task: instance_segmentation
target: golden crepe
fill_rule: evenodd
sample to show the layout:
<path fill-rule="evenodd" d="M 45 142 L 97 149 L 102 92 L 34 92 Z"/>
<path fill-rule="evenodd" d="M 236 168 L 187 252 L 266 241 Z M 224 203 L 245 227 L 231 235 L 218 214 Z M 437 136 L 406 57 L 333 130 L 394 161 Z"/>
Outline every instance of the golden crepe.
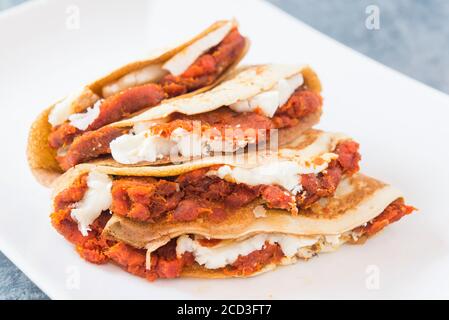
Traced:
<path fill-rule="evenodd" d="M 253 146 L 260 146 L 269 142 L 278 145 L 284 145 L 318 122 L 321 114 L 322 100 L 320 94 L 321 86 L 318 78 L 311 68 L 306 66 L 278 65 L 260 65 L 242 68 L 234 73 L 225 81 L 211 90 L 191 97 L 167 101 L 131 118 L 113 123 L 95 131 L 88 132 L 74 139 L 70 146 L 56 157 L 62 169 L 68 169 L 77 164 L 97 159 L 99 163 L 111 166 L 136 166 L 184 162 L 211 155 L 234 153 L 247 150 Z M 50 173 L 49 169 L 41 166 L 37 173 L 41 180 Z M 41 157 L 39 151 L 33 153 L 32 159 Z M 31 160 L 31 168 L 38 169 Z"/>
<path fill-rule="evenodd" d="M 53 226 L 69 241 L 75 244 L 79 254 L 89 262 L 104 263 L 112 260 L 131 272 L 144 276 L 151 280 L 184 275 L 211 277 L 248 276 L 267 270 L 278 264 L 291 263 L 299 257 L 307 258 L 316 253 L 347 242 L 354 242 L 373 233 L 413 209 L 403 204 L 399 191 L 376 180 L 357 174 L 359 161 L 358 144 L 343 134 L 310 129 L 283 148 L 242 154 L 240 158 L 235 155 L 210 157 L 179 164 L 161 166 L 117 167 L 100 164 L 82 164 L 71 169 L 58 179 L 54 187 L 54 211 L 51 216 Z"/>
<path fill-rule="evenodd" d="M 144 60 L 132 62 L 81 88 L 43 111 L 33 124 L 30 131 L 27 151 L 29 164 L 36 176 L 42 183 L 46 184 L 63 171 L 56 159 L 57 155 L 62 153 L 72 144 L 73 140 L 86 133 L 98 130 L 111 123 L 118 121 L 156 105 L 164 100 L 190 96 L 207 90 L 221 81 L 238 63 L 245 55 L 249 47 L 249 40 L 239 34 L 237 21 L 233 20 L 224 20 L 215 23 L 191 39 L 171 49 L 161 50 Z"/>
<path fill-rule="evenodd" d="M 389 224 L 412 212 L 415 208 L 405 205 L 400 191 L 375 179 L 360 174 L 356 174 L 342 181 L 333 197 L 323 199 L 300 211 L 298 215 L 287 215 L 280 210 L 266 209 L 262 216 L 256 213 L 259 203 L 255 202 L 237 211 L 234 216 L 219 223 L 209 224 L 199 221 L 181 225 L 175 223 L 151 224 L 137 223 L 126 218 L 115 215 L 109 220 L 103 231 L 103 236 L 116 242 L 108 251 L 108 257 L 128 271 L 151 280 L 159 278 L 190 277 L 212 278 L 243 277 L 253 276 L 273 269 L 277 266 L 291 264 L 301 259 L 306 260 L 320 253 L 335 251 L 344 243 L 360 244 Z"/>
<path fill-rule="evenodd" d="M 236 67 L 249 48 L 249 40 L 240 34 L 235 20 L 217 22 L 193 38 L 175 48 L 129 64 L 81 88 L 42 112 L 30 129 L 27 152 L 29 166 L 40 183 L 53 188 L 52 225 L 76 250 L 84 260 L 97 264 L 113 263 L 128 272 L 152 281 L 161 278 L 193 277 L 208 278 L 249 277 L 326 252 L 334 251 L 345 243 L 360 244 L 390 224 L 413 212 L 415 208 L 406 205 L 401 192 L 390 185 L 359 173 L 359 144 L 344 134 L 310 129 L 319 121 L 322 111 L 321 82 L 310 66 L 270 64 Z"/>
<path fill-rule="evenodd" d="M 324 197 L 293 214 L 287 210 L 269 208 L 264 200 L 259 197 L 217 219 L 211 219 L 207 215 L 190 221 L 177 221 L 173 219 L 164 219 L 157 221 L 141 221 L 118 214 L 112 208 L 113 216 L 106 210 L 92 223 L 83 237 L 79 223 L 80 210 L 86 198 L 74 192 L 80 185 L 75 180 L 80 168 L 67 172 L 71 176 L 60 182 L 55 191 L 55 211 L 52 215 L 52 224 L 66 239 L 76 244 L 77 251 L 86 260 L 96 263 L 113 262 L 132 273 L 152 281 L 158 278 L 171 278 L 183 276 L 211 278 L 236 277 L 248 277 L 270 270 L 279 265 L 291 264 L 300 259 L 308 259 L 318 253 L 332 251 L 345 243 L 362 243 L 387 225 L 412 212 L 414 208 L 404 204 L 401 192 L 386 184 L 361 174 L 345 175 L 331 197 Z M 99 175 L 108 171 L 107 167 L 94 168 L 90 165 L 83 165 L 82 171 L 89 169 Z M 89 184 L 89 188 L 94 188 L 97 200 L 102 197 L 97 186 Z M 119 171 L 123 172 L 123 168 L 113 168 Z"/>

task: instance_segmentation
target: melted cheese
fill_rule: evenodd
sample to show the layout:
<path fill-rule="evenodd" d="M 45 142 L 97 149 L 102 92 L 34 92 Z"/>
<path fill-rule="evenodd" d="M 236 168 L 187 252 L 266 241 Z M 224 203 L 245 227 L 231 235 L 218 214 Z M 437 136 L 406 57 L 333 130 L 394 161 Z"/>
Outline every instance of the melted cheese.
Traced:
<path fill-rule="evenodd" d="M 135 71 L 129 73 L 117 80 L 104 86 L 102 90 L 103 97 L 106 98 L 117 93 L 129 88 L 145 84 L 151 82 L 155 82 L 161 79 L 167 72 L 163 69 L 161 64 L 157 64 L 155 65 L 151 65 Z"/>
<path fill-rule="evenodd" d="M 261 111 L 265 115 L 271 119 L 279 107 L 286 103 L 296 89 L 303 84 L 303 79 L 302 74 L 298 74 L 286 79 L 279 80 L 273 89 L 260 93 L 247 100 L 242 100 L 230 105 L 229 107 L 236 112 L 251 112 L 257 109 Z"/>
<path fill-rule="evenodd" d="M 245 256 L 257 250 L 261 250 L 267 242 L 271 244 L 278 244 L 286 257 L 290 258 L 295 256 L 301 248 L 311 246 L 319 241 L 319 237 L 307 237 L 279 234 L 258 234 L 247 239 L 240 241 L 231 242 L 222 246 L 210 247 L 204 247 L 197 241 L 192 239 L 186 235 L 181 236 L 177 240 L 176 252 L 178 257 L 187 252 L 192 252 L 196 262 L 208 269 L 215 269 L 224 267 L 235 262 L 239 256 Z"/>
<path fill-rule="evenodd" d="M 70 94 L 64 99 L 54 105 L 48 117 L 48 121 L 52 126 L 56 126 L 61 124 L 67 120 L 72 113 L 73 110 L 72 105 L 80 96 L 84 92 L 84 88 L 75 91 Z"/>
<path fill-rule="evenodd" d="M 248 185 L 278 185 L 283 187 L 294 195 L 301 191 L 302 187 L 300 183 L 300 175 L 305 174 L 317 174 L 327 169 L 330 162 L 338 157 L 338 155 L 328 150 L 334 150 L 339 141 L 347 138 L 341 134 L 323 132 L 311 143 L 302 149 L 293 149 L 285 148 L 278 151 L 279 158 L 251 168 L 235 167 L 228 165 L 224 165 L 215 170 L 208 171 L 208 175 L 215 175 L 223 179 L 233 182 L 240 183 L 244 183 Z"/>
<path fill-rule="evenodd" d="M 78 222 L 78 228 L 83 236 L 87 236 L 90 230 L 89 225 L 93 223 L 100 215 L 103 211 L 110 208 L 112 201 L 112 197 L 111 193 L 112 181 L 108 175 L 94 171 L 92 171 L 88 174 L 87 183 L 88 188 L 82 200 L 75 204 L 74 208 L 71 211 L 71 217 Z"/>
<path fill-rule="evenodd" d="M 98 117 L 100 113 L 100 107 L 102 103 L 102 100 L 98 100 L 93 106 L 94 107 L 90 107 L 85 111 L 86 112 L 73 114 L 69 116 L 69 123 L 73 126 L 81 130 L 86 130 L 89 126 Z"/>
<path fill-rule="evenodd" d="M 337 234 L 338 235 L 326 235 L 325 237 L 325 241 L 330 244 L 334 246 L 336 246 L 340 245 L 341 240 L 340 239 L 341 235 Z"/>
<path fill-rule="evenodd" d="M 213 47 L 217 45 L 223 40 L 233 27 L 233 22 L 228 22 L 221 27 L 209 33 L 205 36 L 199 39 L 180 52 L 163 64 L 163 69 L 167 70 L 173 75 L 177 76 L 181 74 L 201 55 Z"/>
<path fill-rule="evenodd" d="M 257 218 L 261 218 L 266 217 L 266 210 L 264 206 L 262 205 L 257 205 L 253 210 L 254 216 Z"/>
<path fill-rule="evenodd" d="M 264 91 L 272 89 L 279 79 L 289 78 L 294 75 L 300 73 L 303 68 L 300 66 L 272 64 L 250 67 L 237 73 L 231 78 L 212 89 L 206 92 L 186 98 L 176 99 L 171 99 L 140 114 L 121 123 L 125 124 L 129 124 L 141 121 L 148 121 L 165 118 L 176 112 L 188 115 L 199 114 L 215 110 L 221 107 L 231 105 L 239 101 L 248 99 Z"/>
<path fill-rule="evenodd" d="M 332 153 L 328 153 L 320 156 L 321 161 L 311 160 L 305 161 L 295 160 L 286 160 L 272 161 L 253 168 L 232 167 L 228 165 L 221 166 L 215 171 L 211 171 L 207 174 L 216 175 L 221 178 L 232 182 L 241 183 L 253 186 L 260 185 L 277 185 L 281 186 L 295 195 L 302 190 L 300 179 L 300 174 L 318 174 L 327 168 L 330 161 L 338 156 Z"/>
<path fill-rule="evenodd" d="M 118 162 L 124 164 L 135 164 L 144 161 L 153 162 L 164 157 L 169 156 L 175 159 L 179 156 L 187 158 L 196 157 L 213 153 L 222 152 L 233 152 L 246 146 L 248 142 L 243 140 L 229 141 L 222 141 L 221 139 L 209 140 L 206 135 L 201 136 L 195 132 L 189 132 L 181 128 L 175 129 L 169 138 L 153 135 L 149 130 L 145 130 L 145 127 L 135 126 L 132 133 L 120 136 L 112 141 L 110 145 L 112 157 Z"/>
<path fill-rule="evenodd" d="M 205 153 L 201 139 L 200 135 L 194 133 L 190 133 L 185 130 L 181 128 L 176 128 L 172 133 L 171 138 L 176 144 L 177 150 L 179 154 L 185 157 L 194 157 L 199 156 Z"/>
<path fill-rule="evenodd" d="M 113 140 L 110 144 L 112 157 L 118 162 L 124 164 L 133 164 L 144 161 L 154 162 L 158 159 L 170 154 L 175 151 L 176 143 L 168 139 L 159 136 L 149 135 L 146 130 L 142 132 L 134 135 L 130 134 L 123 135 Z"/>

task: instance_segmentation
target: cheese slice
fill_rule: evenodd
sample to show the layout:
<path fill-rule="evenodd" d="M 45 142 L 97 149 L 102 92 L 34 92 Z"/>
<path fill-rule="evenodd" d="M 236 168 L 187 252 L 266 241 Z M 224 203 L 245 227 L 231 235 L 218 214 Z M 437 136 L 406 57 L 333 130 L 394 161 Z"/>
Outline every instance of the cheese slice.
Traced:
<path fill-rule="evenodd" d="M 208 175 L 215 175 L 223 179 L 233 182 L 242 183 L 253 186 L 260 185 L 278 185 L 289 191 L 294 195 L 302 190 L 300 175 L 305 174 L 317 174 L 325 170 L 330 162 L 338 157 L 335 153 L 326 153 L 313 159 L 306 159 L 284 160 L 271 161 L 253 168 L 233 167 L 226 165 L 220 167 L 216 170 L 210 171 Z"/>
<path fill-rule="evenodd" d="M 89 126 L 91 124 L 97 119 L 100 113 L 100 107 L 102 103 L 102 100 L 98 100 L 93 106 L 88 108 L 85 112 L 73 114 L 69 116 L 69 124 L 81 130 L 86 130 Z"/>
<path fill-rule="evenodd" d="M 48 121 L 52 126 L 56 126 L 66 121 L 72 113 L 73 110 L 72 105 L 79 97 L 83 93 L 84 88 L 79 88 L 81 89 L 76 90 L 67 96 L 66 98 L 55 104 L 48 117 Z"/>
<path fill-rule="evenodd" d="M 262 92 L 248 99 L 239 101 L 229 106 L 232 110 L 238 112 L 251 112 L 255 110 L 258 110 L 268 117 L 273 117 L 279 107 L 286 103 L 296 89 L 302 85 L 304 81 L 302 74 L 297 74 L 285 79 L 280 79 L 275 86 L 275 87 L 267 91 Z"/>
<path fill-rule="evenodd" d="M 103 97 L 106 98 L 124 90 L 133 87 L 145 84 L 145 83 L 156 82 L 162 78 L 163 76 L 167 74 L 167 71 L 163 69 L 161 64 L 155 64 L 143 68 L 129 73 L 117 80 L 104 86 L 102 90 Z"/>
<path fill-rule="evenodd" d="M 169 156 L 173 163 L 178 161 L 179 157 L 186 158 L 190 158 L 202 156 L 207 156 L 212 153 L 227 152 L 233 152 L 246 146 L 250 142 L 245 140 L 237 140 L 208 139 L 208 135 L 202 135 L 194 130 L 193 132 L 189 132 L 182 128 L 178 128 L 173 131 L 170 137 L 167 138 L 155 135 L 149 130 L 142 130 L 142 126 L 136 125 L 133 129 L 131 133 L 123 135 L 113 140 L 110 144 L 111 154 L 115 161 L 124 164 L 134 164 L 146 161 L 152 162 Z"/>
<path fill-rule="evenodd" d="M 205 36 L 199 39 L 164 63 L 163 69 L 167 70 L 173 75 L 177 76 L 183 73 L 194 61 L 205 52 L 217 45 L 223 40 L 233 27 L 233 22 L 231 21 L 219 28 L 209 33 Z"/>
<path fill-rule="evenodd" d="M 87 179 L 87 184 L 88 188 L 82 200 L 75 204 L 74 208 L 71 211 L 71 217 L 78 222 L 78 228 L 82 235 L 87 236 L 90 230 L 89 225 L 93 223 L 101 214 L 104 210 L 108 210 L 112 202 L 111 187 L 112 189 L 112 181 L 107 174 L 97 172 L 94 170 L 89 172 Z"/>
<path fill-rule="evenodd" d="M 280 234 L 265 234 L 256 235 L 241 241 L 231 242 L 223 246 L 211 247 L 202 246 L 197 240 L 193 240 L 187 235 L 180 236 L 177 240 L 176 252 L 178 257 L 187 252 L 192 252 L 196 262 L 208 269 L 215 269 L 222 268 L 235 262 L 239 256 L 245 256 L 255 251 L 262 249 L 266 242 L 273 244 L 278 244 L 286 257 L 290 258 L 296 255 L 298 251 L 302 248 L 310 246 L 318 242 L 320 237 L 308 237 Z"/>

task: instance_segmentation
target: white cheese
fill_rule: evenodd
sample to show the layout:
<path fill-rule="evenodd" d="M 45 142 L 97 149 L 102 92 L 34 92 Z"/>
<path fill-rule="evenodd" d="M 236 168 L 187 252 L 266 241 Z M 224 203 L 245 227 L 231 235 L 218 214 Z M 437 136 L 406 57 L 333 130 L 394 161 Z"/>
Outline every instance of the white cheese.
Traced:
<path fill-rule="evenodd" d="M 235 262 L 239 256 L 245 256 L 257 250 L 261 250 L 267 242 L 271 244 L 278 244 L 286 257 L 290 258 L 296 255 L 301 248 L 310 246 L 318 242 L 319 237 L 307 237 L 279 234 L 258 234 L 242 241 L 234 242 L 220 246 L 214 247 L 204 247 L 197 241 L 192 239 L 188 236 L 184 235 L 178 238 L 176 250 L 177 256 L 181 256 L 184 252 L 192 252 L 196 262 L 208 269 L 215 269 L 224 267 Z"/>
<path fill-rule="evenodd" d="M 124 164 L 134 164 L 143 161 L 153 162 L 157 159 L 170 154 L 171 150 L 177 145 L 168 139 L 158 136 L 150 135 L 145 131 L 138 134 L 125 134 L 113 140 L 110 144 L 112 157 L 118 162 Z"/>
<path fill-rule="evenodd" d="M 250 105 L 249 100 L 241 100 L 229 106 L 231 109 L 237 112 L 241 113 L 245 112 L 249 112 L 253 111 L 253 109 Z"/>
<path fill-rule="evenodd" d="M 85 88 L 81 88 L 75 91 L 70 94 L 64 99 L 58 103 L 55 104 L 48 117 L 48 121 L 52 126 L 56 126 L 61 124 L 67 120 L 72 113 L 73 107 L 72 109 L 72 104 L 76 101 L 83 92 Z"/>
<path fill-rule="evenodd" d="M 337 246 L 340 245 L 341 242 L 340 237 L 342 235 L 336 234 L 338 235 L 325 235 L 325 241 L 333 246 Z"/>
<path fill-rule="evenodd" d="M 352 231 L 351 233 L 350 231 L 350 237 L 351 237 L 353 241 L 358 241 L 359 239 L 359 238 L 363 235 L 359 232 Z M 366 226 L 366 223 L 362 225 L 362 226 Z"/>
<path fill-rule="evenodd" d="M 87 236 L 90 230 L 89 225 L 95 221 L 95 219 L 99 217 L 103 210 L 107 210 L 111 206 L 112 200 L 111 190 L 112 182 L 108 175 L 94 171 L 92 171 L 88 174 L 87 183 L 88 188 L 82 200 L 75 204 L 74 208 L 71 211 L 71 217 L 78 222 L 78 228 L 83 236 Z"/>
<path fill-rule="evenodd" d="M 68 117 L 69 121 L 71 125 L 81 130 L 86 130 L 89 126 L 98 117 L 100 113 L 100 107 L 102 103 L 102 100 L 98 100 L 93 106 L 88 108 L 85 112 L 73 114 Z"/>
<path fill-rule="evenodd" d="M 266 91 L 268 92 L 263 92 L 250 99 L 249 103 L 251 110 L 256 110 L 257 108 L 265 115 L 271 118 L 274 114 L 279 106 L 279 102 L 280 100 L 278 91 Z M 231 108 L 232 110 L 232 105 Z"/>
<path fill-rule="evenodd" d="M 344 234 L 328 235 L 324 235 L 324 236 L 321 243 L 320 244 L 320 252 L 326 253 L 327 252 L 332 252 L 339 248 L 340 246 L 346 242 L 349 235 L 350 234 L 346 233 Z"/>
<path fill-rule="evenodd" d="M 298 87 L 300 87 L 304 82 L 304 80 L 302 74 L 298 74 L 296 75 L 286 79 L 287 84 L 285 84 L 282 79 L 279 83 L 278 81 L 277 89 L 280 93 L 280 104 L 281 106 L 287 102 L 290 97 Z"/>
<path fill-rule="evenodd" d="M 201 140 L 201 136 L 195 133 L 190 133 L 185 130 L 186 129 L 178 128 L 173 131 L 171 136 L 171 140 L 175 142 L 177 147 L 178 153 L 184 157 L 195 157 L 203 155 L 203 145 Z"/>
<path fill-rule="evenodd" d="M 180 52 L 175 55 L 170 59 L 163 64 L 163 69 L 168 70 L 172 74 L 176 76 L 181 74 L 201 55 L 213 47 L 217 45 L 223 40 L 233 27 L 233 22 L 228 22 L 221 27 L 209 33 L 205 36 L 199 39 Z"/>
<path fill-rule="evenodd" d="M 135 124 L 134 124 L 133 128 L 129 131 L 133 134 L 138 134 L 148 130 L 150 128 L 155 124 L 151 122 L 139 122 Z"/>
<path fill-rule="evenodd" d="M 232 167 L 227 165 L 222 166 L 215 171 L 210 171 L 209 174 L 216 175 L 222 179 L 238 183 L 242 183 L 253 186 L 262 184 L 267 185 L 277 185 L 281 186 L 293 194 L 296 194 L 302 190 L 300 183 L 300 174 L 317 174 L 326 169 L 329 163 L 335 156 L 321 156 L 322 162 L 320 165 L 316 165 L 313 160 L 309 161 L 302 161 L 284 160 L 272 161 L 253 168 Z"/>
<path fill-rule="evenodd" d="M 145 130 L 135 127 L 130 134 L 123 135 L 113 140 L 110 144 L 112 157 L 118 162 L 124 164 L 135 164 L 144 161 L 154 162 L 156 160 L 167 156 L 176 157 L 181 156 L 187 158 L 200 156 L 218 152 L 232 152 L 246 146 L 248 142 L 239 140 L 231 141 L 224 141 L 220 139 L 210 140 L 206 134 L 202 136 L 195 132 L 189 132 L 181 128 L 175 129 L 169 138 L 167 138 L 152 134 L 150 130 Z"/>
<path fill-rule="evenodd" d="M 204 137 L 202 141 L 205 150 L 204 154 L 207 155 L 224 152 L 225 153 L 234 152 L 240 149 L 245 148 L 248 143 L 253 143 L 253 141 L 247 140 L 233 140 L 232 138 L 226 139 L 226 136 L 225 139 L 216 139 L 210 140 Z"/>
<path fill-rule="evenodd" d="M 184 157 L 195 157 L 203 154 L 203 147 L 201 139 L 197 134 L 190 133 L 181 128 L 174 130 L 169 138 L 165 138 L 160 136 L 154 135 L 149 131 L 143 131 L 136 134 L 129 134 L 123 135 L 115 139 L 110 143 L 111 153 L 113 157 L 117 162 L 125 164 L 133 164 L 144 161 L 153 162 L 167 156 L 176 156 L 180 155 Z"/>
<path fill-rule="evenodd" d="M 305 248 L 300 248 L 298 251 L 297 256 L 304 259 L 310 259 L 316 252 L 317 251 L 309 247 L 303 247 Z"/>
<path fill-rule="evenodd" d="M 157 64 L 155 65 L 151 65 L 135 71 L 129 73 L 117 80 L 104 86 L 102 89 L 102 94 L 104 98 L 106 98 L 126 89 L 137 86 L 147 83 L 151 82 L 155 82 L 161 79 L 167 72 L 163 70 L 161 64 Z"/>
<path fill-rule="evenodd" d="M 258 218 L 266 217 L 266 210 L 263 205 L 258 205 L 260 206 L 256 206 L 253 210 L 254 215 L 257 219 Z"/>
<path fill-rule="evenodd" d="M 270 90 L 262 92 L 247 100 L 242 100 L 230 105 L 229 107 L 236 112 L 249 112 L 258 109 L 265 115 L 271 119 L 279 107 L 286 103 L 295 90 L 304 83 L 302 74 L 298 74 L 286 79 L 279 80 L 275 87 Z"/>
<path fill-rule="evenodd" d="M 217 176 L 222 179 L 226 178 L 237 183 L 242 183 L 253 186 L 262 184 L 271 185 L 279 185 L 290 191 L 294 189 L 299 183 L 299 176 L 298 172 L 300 171 L 299 165 L 293 161 L 281 161 L 277 162 L 272 162 L 253 168 L 244 168 L 236 167 L 232 168 L 228 165 L 221 166 L 217 171 Z"/>

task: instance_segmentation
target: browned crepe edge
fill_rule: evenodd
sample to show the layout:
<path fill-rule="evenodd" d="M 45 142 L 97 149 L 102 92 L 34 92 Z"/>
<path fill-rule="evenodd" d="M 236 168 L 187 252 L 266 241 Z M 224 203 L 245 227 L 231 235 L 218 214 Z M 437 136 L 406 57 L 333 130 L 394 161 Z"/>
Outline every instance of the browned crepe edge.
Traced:
<path fill-rule="evenodd" d="M 208 269 L 198 265 L 189 266 L 184 268 L 181 274 L 181 277 L 192 278 L 216 279 L 240 278 L 247 278 L 257 276 L 264 273 L 271 271 L 279 266 L 284 264 L 276 264 L 272 263 L 272 264 L 265 265 L 262 269 L 250 275 L 242 276 L 244 275 L 233 275 L 224 273 L 221 269 Z M 290 262 L 294 264 L 294 261 Z"/>
<path fill-rule="evenodd" d="M 271 209 L 266 209 L 266 216 L 257 218 L 254 216 L 253 209 L 262 203 L 259 199 L 239 209 L 224 220 L 219 222 L 197 220 L 189 222 L 174 222 L 146 223 L 138 222 L 122 217 L 114 215 L 109 221 L 104 230 L 104 235 L 109 238 L 119 240 L 136 247 L 142 247 L 161 237 L 175 238 L 183 234 L 196 234 L 207 238 L 226 239 L 233 239 L 240 238 L 263 232 L 292 234 L 307 236 L 340 234 L 352 230 L 377 216 L 391 203 L 403 195 L 400 191 L 375 179 L 359 174 L 348 178 L 351 186 L 347 194 L 337 194 L 332 197 L 321 200 L 315 203 L 308 209 L 301 209 L 298 215 L 292 215 L 285 210 Z"/>
<path fill-rule="evenodd" d="M 31 126 L 28 137 L 27 151 L 26 152 L 29 166 L 36 180 L 43 186 L 50 187 L 53 181 L 64 172 L 60 167 L 56 159 L 56 151 L 49 146 L 48 139 L 52 127 L 48 121 L 48 116 L 55 104 L 41 112 Z M 117 70 L 88 86 L 93 92 L 98 92 L 100 86 L 119 78 L 128 73 L 146 66 L 166 60 L 198 39 L 220 27 L 225 21 L 219 21 L 188 42 L 180 46 L 165 53 L 157 58 L 131 63 Z M 221 82 L 233 71 L 249 50 L 250 44 L 249 38 L 245 38 L 246 42 L 245 47 L 240 57 L 212 84 L 181 96 L 166 100 L 167 101 L 189 97 L 206 91 L 214 87 Z M 147 108 L 133 115 L 133 116 L 147 110 Z"/>
<path fill-rule="evenodd" d="M 120 78 L 129 73 L 146 67 L 150 65 L 157 64 L 167 61 L 170 58 L 199 39 L 216 30 L 221 27 L 225 24 L 231 21 L 234 26 L 238 27 L 238 24 L 236 20 L 221 20 L 214 23 L 200 33 L 189 40 L 174 48 L 172 48 L 161 54 L 157 54 L 155 57 L 151 57 L 148 59 L 133 62 L 126 65 L 118 69 L 98 80 L 88 85 L 89 88 L 95 93 L 100 94 L 101 89 L 107 84 Z"/>

